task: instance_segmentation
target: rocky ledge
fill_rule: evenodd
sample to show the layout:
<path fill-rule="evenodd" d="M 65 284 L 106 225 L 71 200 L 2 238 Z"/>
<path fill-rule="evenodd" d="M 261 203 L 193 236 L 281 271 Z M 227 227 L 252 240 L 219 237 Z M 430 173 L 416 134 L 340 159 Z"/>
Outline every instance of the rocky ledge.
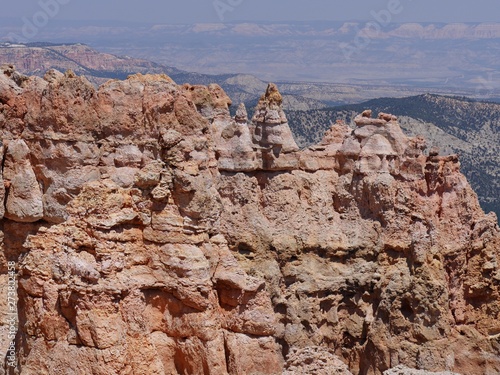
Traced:
<path fill-rule="evenodd" d="M 482 213 L 475 194 L 461 173 L 458 157 L 425 153 L 425 139 L 405 137 L 395 117 L 384 113 L 373 119 L 369 110 L 357 117 L 355 130 L 341 123 L 333 125 L 319 145 L 300 151 L 293 140 L 276 86 L 271 84 L 259 103 L 251 122 L 243 105 L 233 119 L 228 110 L 231 101 L 219 86 L 176 85 L 169 77 L 134 75 L 123 81 L 110 81 L 96 89 L 83 77 L 51 71 L 42 78 L 22 76 L 9 66 L 0 69 L 0 123 L 3 154 L 0 215 L 2 284 L 7 286 L 9 261 L 17 265 L 19 322 L 16 343 L 17 374 L 303 374 L 308 373 L 381 374 L 385 371 L 412 371 L 398 365 L 425 371 L 450 371 L 469 375 L 500 374 L 500 271 L 497 259 L 500 252 L 500 233 L 495 215 Z M 0 321 L 6 326 L 7 304 L 3 302 Z M 8 288 L 4 286 L 0 301 L 7 301 Z M 9 345 L 2 341 L 2 354 Z"/>

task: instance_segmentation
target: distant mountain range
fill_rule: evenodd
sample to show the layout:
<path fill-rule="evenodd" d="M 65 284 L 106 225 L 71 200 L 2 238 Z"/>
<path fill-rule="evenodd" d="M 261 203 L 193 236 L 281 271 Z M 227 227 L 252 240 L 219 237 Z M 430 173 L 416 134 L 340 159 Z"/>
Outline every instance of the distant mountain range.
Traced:
<path fill-rule="evenodd" d="M 320 82 L 326 82 L 346 85 L 386 87 L 385 94 L 353 99 L 358 101 L 381 96 L 396 97 L 399 90 L 411 91 L 420 89 L 420 93 L 430 92 L 445 94 L 463 95 L 479 99 L 500 100 L 500 73 L 498 69 L 498 53 L 500 34 L 500 23 L 461 23 L 457 24 L 431 23 L 387 23 L 372 14 L 371 19 L 361 22 L 312 21 L 308 22 L 254 22 L 208 23 L 185 25 L 120 24 L 73 22 L 52 22 L 37 34 L 38 40 L 62 43 L 77 41 L 88 44 L 103 52 L 154 61 L 165 66 L 174 66 L 187 71 L 215 75 L 238 74 L 252 74 L 266 81 Z M 19 34 L 20 22 L 0 22 L 0 42 L 13 33 Z M 388 91 L 389 86 L 397 90 L 394 95 Z M 405 95 L 414 95 L 419 93 L 412 91 Z"/>
<path fill-rule="evenodd" d="M 252 75 L 246 74 L 205 74 L 185 71 L 177 68 L 156 63 L 148 60 L 100 52 L 90 46 L 79 43 L 60 44 L 59 43 L 0 43 L 0 64 L 13 64 L 21 72 L 28 75 L 43 75 L 48 69 L 56 69 L 62 71 L 69 69 L 80 75 L 85 75 L 94 85 L 99 85 L 110 79 L 125 79 L 129 74 L 142 73 L 165 73 L 180 84 L 186 83 L 207 85 L 211 83 L 217 83 L 224 89 L 236 104 L 243 102 L 252 107 L 266 88 L 268 83 Z M 284 102 L 286 110 L 303 110 L 323 108 L 328 106 L 358 102 L 375 97 L 390 95 L 400 97 L 422 93 L 424 89 L 403 86 L 351 84 L 317 83 L 311 82 L 291 82 L 283 81 L 278 83 L 284 96 Z M 449 91 L 435 90 L 436 92 L 445 94 Z"/>
<path fill-rule="evenodd" d="M 174 68 L 166 67 L 146 60 L 123 57 L 98 52 L 85 44 L 70 44 L 36 43 L 23 44 L 1 43 L 0 48 L 0 62 L 15 65 L 17 70 L 23 73 L 31 75 L 44 75 L 47 70 L 52 69 L 63 71 L 70 69 L 80 75 L 84 75 L 95 84 L 100 84 L 112 78 L 122 79 L 129 75 L 137 72 L 164 73 L 172 75 L 182 72 Z"/>
<path fill-rule="evenodd" d="M 44 30 L 50 40 L 64 41 L 75 40 L 82 41 L 109 53 L 139 57 L 170 66 L 181 67 L 185 70 L 214 74 L 241 73 L 255 75 L 266 81 L 332 82 L 348 85 L 371 85 L 391 87 L 406 87 L 444 94 L 456 94 L 491 100 L 500 99 L 500 74 L 498 70 L 498 48 L 500 36 L 500 23 L 488 24 L 391 23 L 387 24 L 374 18 L 364 22 L 283 22 L 277 23 L 259 22 L 215 23 L 188 25 L 98 26 L 87 28 L 77 25 L 65 25 L 64 33 L 58 28 Z M 397 96 L 387 92 L 384 96 Z"/>

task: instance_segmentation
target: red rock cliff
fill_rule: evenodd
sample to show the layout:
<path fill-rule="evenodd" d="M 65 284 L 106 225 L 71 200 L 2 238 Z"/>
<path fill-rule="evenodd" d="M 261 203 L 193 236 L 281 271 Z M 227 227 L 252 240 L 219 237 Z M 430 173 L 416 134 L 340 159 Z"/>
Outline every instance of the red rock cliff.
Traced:
<path fill-rule="evenodd" d="M 3 174 L 1 219 L 4 283 L 8 260 L 18 264 L 19 329 L 17 339 L 18 372 L 24 374 L 256 374 L 307 373 L 315 361 L 334 364 L 345 373 L 349 372 L 337 363 L 339 358 L 356 374 L 378 374 L 399 364 L 426 370 L 451 370 L 472 375 L 500 373 L 500 273 L 496 258 L 500 250 L 500 233 L 494 216 L 482 213 L 474 193 L 461 173 L 457 156 L 424 155 L 425 140 L 405 137 L 394 117 L 383 113 L 375 120 L 368 111 L 358 117 L 355 131 L 342 124 L 332 126 L 321 144 L 299 152 L 288 127 L 277 87 L 270 85 L 249 124 L 245 107 L 240 107 L 234 120 L 228 112 L 229 99 L 219 86 L 179 86 L 166 76 L 132 76 L 125 81 L 109 81 L 97 90 L 82 77 L 49 71 L 44 79 L 21 76 L 8 66 L 0 70 L 0 124 L 2 131 Z"/>

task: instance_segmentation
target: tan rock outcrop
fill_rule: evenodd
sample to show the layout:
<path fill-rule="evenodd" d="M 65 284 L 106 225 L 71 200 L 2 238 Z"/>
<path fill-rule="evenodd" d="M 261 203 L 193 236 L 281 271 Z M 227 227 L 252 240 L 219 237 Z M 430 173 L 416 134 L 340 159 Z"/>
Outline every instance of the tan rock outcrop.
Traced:
<path fill-rule="evenodd" d="M 9 219 L 18 222 L 34 222 L 43 218 L 43 214 L 42 193 L 31 164 L 30 159 L 30 151 L 23 139 L 10 141 L 7 148 L 4 166 L 3 176 L 5 182 L 8 187 L 8 192 L 5 207 L 5 216 Z"/>
<path fill-rule="evenodd" d="M 282 152 L 287 153 L 299 150 L 289 127 L 287 119 L 282 107 L 282 97 L 278 90 L 277 86 L 271 83 L 268 86 L 265 94 L 260 99 L 258 103 L 252 120 L 254 128 L 254 138 L 259 145 L 267 149 L 271 149 L 273 153 L 278 154 Z"/>
<path fill-rule="evenodd" d="M 399 365 L 426 371 L 450 371 L 470 375 L 500 373 L 499 344 L 500 322 L 500 232 L 495 215 L 485 215 L 461 171 L 457 156 L 425 155 L 425 140 L 405 137 L 393 115 L 381 114 L 374 120 L 368 111 L 359 116 L 354 130 L 339 122 L 326 133 L 322 142 L 305 150 L 297 149 L 281 107 L 281 96 L 274 84 L 269 86 L 250 122 L 243 106 L 232 119 L 227 95 L 217 86 L 178 86 L 165 75 L 134 75 L 123 81 L 109 81 L 98 89 L 69 71 L 65 75 L 48 73 L 45 79 L 22 77 L 10 67 L 0 68 L 0 125 L 4 147 L 3 185 L 6 189 L 5 219 L 0 221 L 1 269 L 5 276 L 8 261 L 16 261 L 18 282 L 19 331 L 16 342 L 19 374 L 206 374 L 357 373 L 378 375 Z"/>
<path fill-rule="evenodd" d="M 227 112 L 220 115 L 213 123 L 215 131 L 216 152 L 220 171 L 231 172 L 249 172 L 258 170 L 277 171 L 295 169 L 299 167 L 299 149 L 290 130 L 287 119 L 282 107 L 282 97 L 275 84 L 269 84 L 265 94 L 261 98 L 258 103 L 254 115 L 249 125 L 246 107 L 242 104 L 238 109 L 234 119 L 230 119 Z"/>
<path fill-rule="evenodd" d="M 213 124 L 216 146 L 216 154 L 219 170 L 224 171 L 237 171 L 248 172 L 257 170 L 262 165 L 257 158 L 257 154 L 248 123 L 247 111 L 243 103 L 239 108 L 234 119 L 230 117 L 228 112 L 216 119 Z"/>
<path fill-rule="evenodd" d="M 289 354 L 283 375 L 315 374 L 318 375 L 352 375 L 347 366 L 329 350 L 323 347 L 309 347 L 301 349 L 295 349 Z"/>

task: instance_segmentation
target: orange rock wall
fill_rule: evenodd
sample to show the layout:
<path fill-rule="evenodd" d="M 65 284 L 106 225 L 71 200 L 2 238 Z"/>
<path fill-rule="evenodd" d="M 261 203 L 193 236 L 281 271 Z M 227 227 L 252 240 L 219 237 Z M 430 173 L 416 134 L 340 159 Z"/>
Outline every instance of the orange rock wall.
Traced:
<path fill-rule="evenodd" d="M 8 261 L 16 262 L 18 269 L 19 327 L 17 340 L 18 370 L 21 374 L 259 374 L 301 373 L 300 362 L 315 369 L 314 361 L 336 364 L 347 375 L 340 358 L 354 374 L 378 374 L 399 364 L 431 371 L 449 370 L 474 375 L 500 372 L 499 230 L 495 217 L 483 213 L 454 156 L 424 155 L 425 140 L 405 137 L 393 116 L 383 114 L 374 120 L 368 111 L 358 117 L 356 130 L 335 124 L 318 146 L 298 151 L 281 108 L 278 89 L 272 84 L 260 101 L 253 121 L 247 122 L 245 109 L 240 107 L 236 120 L 229 116 L 227 95 L 217 86 L 179 86 L 166 76 L 132 76 L 125 81 L 110 81 L 96 89 L 82 77 L 50 71 L 43 78 L 21 76 L 10 67 L 0 69 L 0 122 L 3 160 L 1 196 L 5 196 L 0 227 L 3 234 L 1 268 L 6 275 Z"/>

